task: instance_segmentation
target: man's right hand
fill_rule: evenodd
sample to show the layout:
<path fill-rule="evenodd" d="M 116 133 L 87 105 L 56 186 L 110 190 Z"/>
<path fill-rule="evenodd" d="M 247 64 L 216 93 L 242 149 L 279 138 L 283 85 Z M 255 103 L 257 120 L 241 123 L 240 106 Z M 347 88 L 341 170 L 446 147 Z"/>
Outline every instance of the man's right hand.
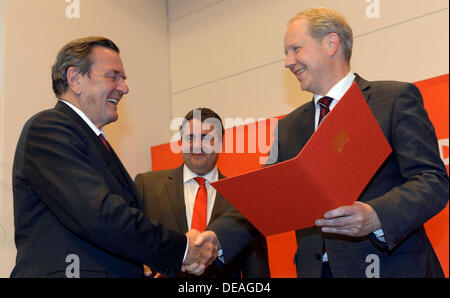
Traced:
<path fill-rule="evenodd" d="M 217 258 L 218 254 L 218 249 L 217 242 L 213 241 L 215 237 L 208 237 L 207 241 L 197 241 L 197 237 L 205 234 L 195 230 L 189 230 L 186 234 L 189 240 L 189 244 L 188 251 L 186 258 L 182 266 L 182 271 L 197 275 L 201 275 L 208 266 Z M 199 237 L 204 239 L 204 236 Z"/>

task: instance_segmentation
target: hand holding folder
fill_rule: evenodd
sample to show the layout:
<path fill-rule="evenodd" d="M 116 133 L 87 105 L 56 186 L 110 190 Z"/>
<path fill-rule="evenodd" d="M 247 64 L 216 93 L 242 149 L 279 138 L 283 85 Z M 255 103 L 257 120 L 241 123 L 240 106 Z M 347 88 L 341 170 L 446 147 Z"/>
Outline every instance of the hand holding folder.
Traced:
<path fill-rule="evenodd" d="M 354 83 L 344 96 L 327 116 L 298 155 L 293 159 L 240 175 L 220 180 L 211 184 L 265 236 L 313 226 L 316 220 L 323 217 L 325 212 L 344 205 L 350 205 L 356 201 L 375 173 L 392 151 L 379 126 L 357 85 Z"/>

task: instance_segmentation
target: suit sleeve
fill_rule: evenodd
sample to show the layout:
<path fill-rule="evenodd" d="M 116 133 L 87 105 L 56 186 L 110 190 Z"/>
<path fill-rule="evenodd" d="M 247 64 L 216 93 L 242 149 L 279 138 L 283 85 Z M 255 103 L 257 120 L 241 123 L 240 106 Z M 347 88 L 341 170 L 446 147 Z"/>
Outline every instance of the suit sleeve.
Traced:
<path fill-rule="evenodd" d="M 403 183 L 393 188 L 383 195 L 367 202 L 376 212 L 381 222 L 389 250 L 395 248 L 406 237 L 445 207 L 448 201 L 448 178 L 447 173 L 439 154 L 436 135 L 432 124 L 423 105 L 423 101 L 420 92 L 417 87 L 411 84 L 406 84 L 397 92 L 392 113 L 391 134 L 391 141 L 394 157 L 397 161 Z"/>
<path fill-rule="evenodd" d="M 211 230 L 215 232 L 220 242 L 224 260 L 226 264 L 231 260 L 248 245 L 256 234 L 257 230 L 229 203 L 226 212 L 221 216 L 208 224 L 207 230 Z"/>
<path fill-rule="evenodd" d="M 246 249 L 246 257 L 244 261 L 242 276 L 245 278 L 270 278 L 270 270 L 268 260 L 268 251 L 266 239 L 262 234 L 258 233 L 254 238 Z"/>
<path fill-rule="evenodd" d="M 136 188 L 138 192 L 141 197 L 141 198 L 145 198 L 144 193 L 144 186 L 142 176 L 142 174 L 138 174 L 135 178 L 135 182 Z"/>
<path fill-rule="evenodd" d="M 37 118 L 29 128 L 25 149 L 25 174 L 33 188 L 46 205 L 67 229 L 86 241 L 90 242 L 113 254 L 119 255 L 125 258 L 157 267 L 166 275 L 177 275 L 181 267 L 187 241 L 185 236 L 167 229 L 147 219 L 141 211 L 128 205 L 127 201 L 119 195 L 111 193 L 103 175 L 94 164 L 102 161 L 93 159 L 96 154 L 95 149 L 81 136 L 83 132 L 77 127 L 61 115 L 52 116 Z"/>
<path fill-rule="evenodd" d="M 280 154 L 279 141 L 279 123 L 281 122 L 277 122 L 273 133 L 274 135 L 274 139 L 270 150 L 268 159 L 263 167 L 264 167 L 278 163 L 281 160 L 279 154 Z"/>

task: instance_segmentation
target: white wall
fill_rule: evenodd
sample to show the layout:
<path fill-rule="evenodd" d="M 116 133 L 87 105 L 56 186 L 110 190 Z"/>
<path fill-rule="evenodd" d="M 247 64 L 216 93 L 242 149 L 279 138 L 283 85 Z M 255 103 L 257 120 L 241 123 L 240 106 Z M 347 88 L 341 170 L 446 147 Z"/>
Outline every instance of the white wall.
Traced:
<path fill-rule="evenodd" d="M 301 10 L 315 6 L 323 6 L 336 9 L 346 17 L 354 31 L 354 51 L 351 68 L 369 80 L 390 79 L 414 82 L 447 73 L 449 65 L 448 12 L 449 0 L 368 0 L 328 0 L 305 1 L 291 0 L 208 0 L 169 0 L 170 61 L 172 96 L 172 112 L 174 117 L 183 116 L 189 109 L 207 105 L 224 117 L 256 118 L 284 115 L 311 98 L 311 94 L 299 91 L 299 84 L 293 75 L 284 68 L 284 56 L 283 39 L 288 20 Z M 367 18 L 376 11 L 365 12 L 370 6 L 379 8 L 379 18 Z"/>
<path fill-rule="evenodd" d="M 5 137 L 4 128 L 5 111 L 4 106 L 4 54 L 5 43 L 4 41 L 5 23 L 4 10 L 5 0 L 0 0 L 0 265 L 0 277 L 3 277 L 7 275 L 10 268 L 15 257 L 15 251 L 9 231 L 11 230 L 12 222 L 12 212 L 10 200 L 11 200 L 11 184 L 7 182 L 6 176 L 8 175 L 7 170 L 10 170 L 3 158 L 4 154 L 4 141 Z"/>
<path fill-rule="evenodd" d="M 64 0 L 0 0 L 5 5 L 3 11 L 0 6 L 1 24 L 6 25 L 0 39 L 0 56 L 4 48 L 5 61 L 0 68 L 0 89 L 0 226 L 0 277 L 8 276 L 15 261 L 15 247 L 13 241 L 13 228 L 11 180 L 12 164 L 16 144 L 23 125 L 28 118 L 41 110 L 54 107 L 56 100 L 51 88 L 51 67 L 55 60 L 58 50 L 66 43 L 76 38 L 92 35 L 99 35 L 109 37 L 119 46 L 127 75 L 130 92 L 119 105 L 119 121 L 104 128 L 107 136 L 133 178 L 136 173 L 150 170 L 150 146 L 166 142 L 170 135 L 169 130 L 160 127 L 169 127 L 171 118 L 168 58 L 168 43 L 167 2 L 163 0 L 80 0 L 80 18 L 69 19 L 66 15 L 66 9 L 69 4 Z M 6 236 L 3 231 L 2 227 L 6 228 Z"/>

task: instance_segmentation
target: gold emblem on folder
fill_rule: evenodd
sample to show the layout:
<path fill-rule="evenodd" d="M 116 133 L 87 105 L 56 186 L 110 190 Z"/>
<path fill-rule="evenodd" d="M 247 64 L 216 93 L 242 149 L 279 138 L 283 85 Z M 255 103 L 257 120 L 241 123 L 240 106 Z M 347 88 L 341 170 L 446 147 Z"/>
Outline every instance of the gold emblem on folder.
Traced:
<path fill-rule="evenodd" d="M 337 153 L 340 153 L 343 149 L 345 145 L 350 139 L 348 135 L 343 128 L 336 136 L 333 140 L 332 143 L 332 145 L 334 149 Z"/>

